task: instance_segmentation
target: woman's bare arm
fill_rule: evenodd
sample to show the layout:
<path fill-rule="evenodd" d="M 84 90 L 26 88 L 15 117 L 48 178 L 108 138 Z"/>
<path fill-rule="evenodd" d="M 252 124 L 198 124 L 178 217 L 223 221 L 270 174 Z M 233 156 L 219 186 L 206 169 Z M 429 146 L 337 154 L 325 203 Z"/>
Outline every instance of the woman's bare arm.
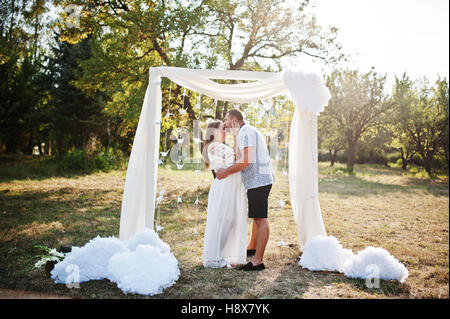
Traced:
<path fill-rule="evenodd" d="M 233 135 L 234 145 L 233 145 L 235 156 L 235 161 L 237 161 L 241 156 L 239 148 L 237 142 L 237 136 L 235 135 Z"/>
<path fill-rule="evenodd" d="M 239 161 L 237 160 L 240 159 L 241 155 L 238 145 L 237 140 L 237 136 L 239 132 L 239 128 L 240 129 L 238 124 L 234 123 L 231 129 L 231 132 L 233 137 L 234 145 L 233 145 L 235 156 L 235 161 Z"/>

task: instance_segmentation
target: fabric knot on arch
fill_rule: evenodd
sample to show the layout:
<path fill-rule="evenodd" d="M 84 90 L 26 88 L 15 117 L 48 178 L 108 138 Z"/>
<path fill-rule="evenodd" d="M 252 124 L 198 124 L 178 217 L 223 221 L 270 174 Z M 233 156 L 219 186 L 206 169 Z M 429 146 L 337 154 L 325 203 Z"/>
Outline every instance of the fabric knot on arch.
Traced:
<path fill-rule="evenodd" d="M 126 240 L 144 228 L 154 229 L 154 216 L 159 153 L 160 125 L 153 125 L 149 123 L 160 123 L 162 98 L 160 83 L 163 76 L 185 88 L 208 96 L 214 99 L 238 103 L 252 102 L 286 94 L 292 99 L 295 105 L 289 136 L 289 178 L 291 205 L 297 226 L 299 247 L 303 246 L 309 238 L 320 235 L 326 235 L 318 198 L 317 117 L 328 103 L 331 94 L 318 73 L 298 70 L 290 70 L 275 72 L 201 70 L 173 67 L 152 67 L 149 71 L 149 82 L 144 99 L 128 165 L 122 202 L 120 224 L 120 240 Z M 251 82 L 235 84 L 220 84 L 211 79 L 222 79 L 245 80 Z"/>

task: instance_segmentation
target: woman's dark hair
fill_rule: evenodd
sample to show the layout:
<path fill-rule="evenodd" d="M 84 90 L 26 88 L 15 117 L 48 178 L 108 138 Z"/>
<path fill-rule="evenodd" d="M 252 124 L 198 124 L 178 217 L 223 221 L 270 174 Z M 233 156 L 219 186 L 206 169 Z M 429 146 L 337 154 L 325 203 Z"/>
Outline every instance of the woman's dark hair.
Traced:
<path fill-rule="evenodd" d="M 217 120 L 210 123 L 209 124 L 206 130 L 205 140 L 202 144 L 203 148 L 202 149 L 202 154 L 204 158 L 205 162 L 208 168 L 210 162 L 207 154 L 208 152 L 207 150 L 210 143 L 214 141 L 214 133 L 216 129 L 218 129 L 223 122 L 219 120 Z"/>

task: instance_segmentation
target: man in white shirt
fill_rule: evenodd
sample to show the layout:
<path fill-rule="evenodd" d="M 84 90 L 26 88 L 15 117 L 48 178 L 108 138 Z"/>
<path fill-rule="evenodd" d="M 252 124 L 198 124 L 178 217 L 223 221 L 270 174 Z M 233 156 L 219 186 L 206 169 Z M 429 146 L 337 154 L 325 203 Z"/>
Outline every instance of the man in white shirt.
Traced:
<path fill-rule="evenodd" d="M 275 179 L 271 165 L 270 158 L 267 145 L 262 135 L 256 128 L 245 123 L 241 111 L 234 109 L 228 112 L 225 118 L 224 123 L 225 128 L 230 128 L 239 129 L 236 140 L 240 154 L 236 154 L 236 163 L 232 166 L 226 169 L 219 169 L 216 173 L 218 179 L 226 178 L 228 175 L 241 172 L 244 184 L 247 189 L 249 218 L 253 218 L 252 238 L 247 248 L 248 255 L 254 255 L 251 261 L 240 269 L 245 270 L 260 270 L 265 269 L 263 262 L 264 251 L 269 238 L 268 207 L 268 200 L 269 194 Z"/>

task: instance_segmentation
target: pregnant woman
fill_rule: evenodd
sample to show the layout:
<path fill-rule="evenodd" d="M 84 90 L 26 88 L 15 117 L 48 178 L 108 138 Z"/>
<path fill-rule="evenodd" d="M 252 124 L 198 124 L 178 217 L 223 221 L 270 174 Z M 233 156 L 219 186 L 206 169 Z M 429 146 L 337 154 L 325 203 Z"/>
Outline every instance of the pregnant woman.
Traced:
<path fill-rule="evenodd" d="M 247 207 L 246 190 L 240 173 L 230 175 L 226 178 L 220 180 L 214 179 L 208 195 L 207 218 L 204 239 L 204 244 L 202 258 L 202 262 L 205 267 L 220 268 L 225 267 L 230 268 L 236 264 L 244 264 L 246 260 L 247 228 L 247 220 L 246 211 Z M 221 168 L 227 168 L 233 165 L 235 161 L 236 139 L 234 145 L 235 150 L 224 144 L 225 138 L 225 129 L 222 121 L 216 121 L 209 124 L 207 129 L 205 145 L 203 151 L 204 160 L 209 163 L 212 170 L 216 171 Z"/>

